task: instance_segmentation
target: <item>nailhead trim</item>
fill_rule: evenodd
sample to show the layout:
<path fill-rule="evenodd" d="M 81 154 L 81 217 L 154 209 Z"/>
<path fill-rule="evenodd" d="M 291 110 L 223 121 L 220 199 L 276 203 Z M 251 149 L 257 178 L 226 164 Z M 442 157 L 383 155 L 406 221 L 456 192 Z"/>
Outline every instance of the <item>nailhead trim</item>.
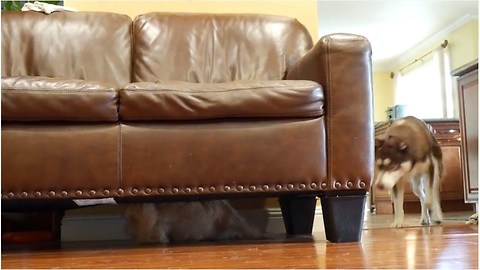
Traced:
<path fill-rule="evenodd" d="M 253 192 L 259 188 L 263 191 L 276 190 L 274 191 L 297 190 L 302 190 L 307 189 L 307 184 L 303 183 L 289 183 L 287 184 L 276 184 L 272 186 L 267 184 L 261 185 L 262 186 L 251 185 L 247 187 L 240 185 L 233 186 L 234 191 L 241 192 L 247 190 Z M 190 193 L 194 192 L 199 193 L 212 192 L 216 192 L 217 186 L 211 186 L 207 189 L 201 186 L 196 187 L 183 187 L 181 190 L 175 186 L 170 189 L 170 193 Z M 37 190 L 30 193 L 25 191 L 17 193 L 13 192 L 3 193 L 1 195 L 2 197 L 11 198 L 18 196 L 23 198 L 31 196 L 38 197 L 42 196 L 42 192 Z M 53 190 L 43 193 L 49 197 L 54 197 L 59 196 L 64 197 L 68 197 L 71 193 L 65 190 L 57 192 Z M 344 186 L 341 182 L 337 181 L 333 183 L 335 189 L 339 189 L 343 186 L 350 188 L 354 188 L 355 184 L 354 181 L 348 181 Z M 147 187 L 142 189 L 134 188 L 131 189 L 131 194 L 136 194 L 140 192 L 146 194 L 150 194 L 153 192 L 152 188 Z M 314 182 L 308 184 L 310 189 L 316 189 L 319 187 L 326 190 L 328 186 L 327 182 L 321 182 L 318 187 L 318 184 Z M 232 191 L 232 186 L 228 185 L 224 185 L 221 191 L 228 192 Z M 109 189 L 105 189 L 100 192 L 105 196 L 109 196 L 113 192 Z M 76 190 L 73 192 L 74 196 L 80 197 L 85 193 L 81 190 Z M 87 192 L 90 197 L 96 195 L 96 190 L 91 189 Z M 160 187 L 156 190 L 159 194 L 166 193 L 165 188 Z M 363 189 L 367 184 L 363 181 L 359 181 L 358 186 Z M 121 195 L 125 192 L 121 188 L 116 190 L 116 194 Z"/>

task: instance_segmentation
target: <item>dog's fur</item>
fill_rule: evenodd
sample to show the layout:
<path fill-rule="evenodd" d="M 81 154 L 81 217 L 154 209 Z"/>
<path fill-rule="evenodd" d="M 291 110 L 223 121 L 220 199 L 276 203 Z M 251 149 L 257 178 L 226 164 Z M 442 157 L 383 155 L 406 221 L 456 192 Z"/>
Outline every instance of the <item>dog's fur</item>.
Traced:
<path fill-rule="evenodd" d="M 440 188 L 443 172 L 442 153 L 441 149 L 432 132 L 423 121 L 411 116 L 394 121 L 387 129 L 383 136 L 375 139 L 375 165 L 376 177 L 374 185 L 380 189 L 389 190 L 393 201 L 395 214 L 393 223 L 391 227 L 403 227 L 404 215 L 403 205 L 404 199 L 404 181 L 410 181 L 412 190 L 420 200 L 421 206 L 421 225 L 427 225 L 431 224 L 431 220 L 436 224 L 440 224 L 442 220 L 442 212 L 440 204 Z"/>
<path fill-rule="evenodd" d="M 123 212 L 126 222 L 126 231 L 137 243 L 180 243 L 207 240 L 246 239 L 258 239 L 264 237 L 259 231 L 248 225 L 235 209 L 226 201 L 221 200 L 214 200 L 210 201 L 176 202 L 127 204 Z"/>

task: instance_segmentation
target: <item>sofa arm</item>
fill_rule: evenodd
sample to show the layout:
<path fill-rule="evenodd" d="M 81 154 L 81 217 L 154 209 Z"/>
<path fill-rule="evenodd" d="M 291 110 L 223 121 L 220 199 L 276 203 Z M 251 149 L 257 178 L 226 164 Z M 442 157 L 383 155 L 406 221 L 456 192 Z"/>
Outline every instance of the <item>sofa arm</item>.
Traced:
<path fill-rule="evenodd" d="M 322 185 L 323 189 L 328 191 L 345 190 L 365 190 L 370 188 L 373 176 L 373 167 L 374 155 L 373 151 L 374 133 L 372 95 L 371 60 L 371 47 L 369 41 L 361 36 L 349 34 L 333 34 L 322 37 L 316 45 L 287 71 L 286 78 L 290 80 L 299 79 L 316 81 L 323 86 L 325 93 L 326 130 L 327 138 L 327 186 Z"/>

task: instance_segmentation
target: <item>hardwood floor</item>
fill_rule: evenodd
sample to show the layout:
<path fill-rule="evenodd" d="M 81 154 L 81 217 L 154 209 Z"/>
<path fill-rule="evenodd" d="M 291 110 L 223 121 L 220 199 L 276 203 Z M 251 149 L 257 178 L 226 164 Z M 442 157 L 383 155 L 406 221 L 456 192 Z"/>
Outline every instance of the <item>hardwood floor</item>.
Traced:
<path fill-rule="evenodd" d="M 103 242 L 79 242 L 63 243 L 61 249 L 40 251 L 2 251 L 2 268 L 157 268 L 297 268 L 332 268 L 353 269 L 391 268 L 402 269 L 411 268 L 434 269 L 478 269 L 478 225 L 466 225 L 461 222 L 452 222 L 439 226 L 423 227 L 415 225 L 406 228 L 396 229 L 383 228 L 377 224 L 384 224 L 391 216 L 380 216 L 365 223 L 372 225 L 364 230 L 362 242 L 356 243 L 333 244 L 326 241 L 323 233 L 316 233 L 312 236 L 305 236 L 289 238 L 278 234 L 274 239 L 249 242 L 233 242 L 199 243 L 187 245 L 157 246 L 136 246 L 131 241 Z M 417 219 L 416 215 L 409 220 Z"/>

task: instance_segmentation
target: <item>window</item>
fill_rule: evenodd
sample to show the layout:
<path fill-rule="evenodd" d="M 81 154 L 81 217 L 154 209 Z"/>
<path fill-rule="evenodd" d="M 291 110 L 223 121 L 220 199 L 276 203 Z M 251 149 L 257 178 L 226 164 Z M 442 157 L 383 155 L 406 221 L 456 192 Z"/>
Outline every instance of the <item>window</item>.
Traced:
<path fill-rule="evenodd" d="M 422 119 L 441 118 L 452 118 L 457 116 L 457 110 L 456 101 L 450 73 L 451 69 L 448 51 L 446 48 L 440 47 L 422 58 L 421 60 L 417 60 L 410 66 L 400 71 L 395 74 L 395 104 L 402 105 L 406 105 L 406 114 L 418 117 Z"/>

